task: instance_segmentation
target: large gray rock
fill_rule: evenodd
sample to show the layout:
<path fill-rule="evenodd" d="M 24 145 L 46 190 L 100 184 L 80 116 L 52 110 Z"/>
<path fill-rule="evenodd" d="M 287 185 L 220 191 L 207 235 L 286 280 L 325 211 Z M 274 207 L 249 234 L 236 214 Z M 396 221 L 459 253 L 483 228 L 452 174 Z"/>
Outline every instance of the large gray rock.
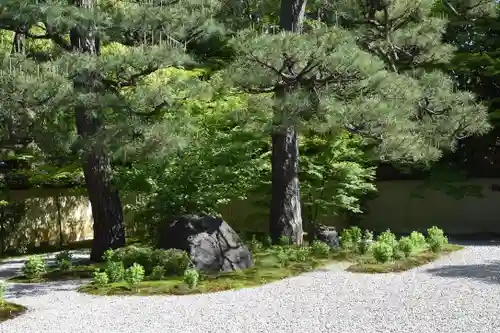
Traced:
<path fill-rule="evenodd" d="M 242 241 L 234 230 L 222 219 L 211 216 L 185 215 L 165 224 L 160 232 L 158 244 L 159 248 L 167 249 L 174 248 L 183 250 L 189 253 L 191 259 L 198 270 L 207 272 L 230 271 L 244 269 L 253 266 L 253 261 L 251 253 L 247 247 Z"/>
<path fill-rule="evenodd" d="M 326 226 L 321 224 L 317 224 L 315 227 L 315 236 L 317 240 L 324 242 L 330 246 L 330 248 L 335 249 L 339 248 L 340 245 L 338 232 L 336 231 L 335 227 L 331 226 Z"/>

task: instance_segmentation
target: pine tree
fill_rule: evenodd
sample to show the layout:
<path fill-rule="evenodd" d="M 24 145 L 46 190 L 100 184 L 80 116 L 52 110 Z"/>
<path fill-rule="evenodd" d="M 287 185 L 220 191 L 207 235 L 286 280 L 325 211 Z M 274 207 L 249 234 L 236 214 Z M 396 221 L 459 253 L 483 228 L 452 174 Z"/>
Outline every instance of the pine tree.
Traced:
<path fill-rule="evenodd" d="M 432 17 L 433 1 L 410 2 L 397 0 L 381 1 L 343 1 L 315 4 L 306 11 L 306 0 L 281 1 L 280 32 L 273 34 L 250 30 L 241 32 L 232 42 L 238 53 L 238 60 L 226 71 L 230 81 L 243 91 L 257 94 L 249 108 L 268 109 L 272 117 L 273 165 L 273 186 L 270 223 L 271 236 L 275 242 L 282 236 L 290 237 L 299 245 L 302 238 L 298 179 L 297 174 L 299 158 L 296 132 L 302 127 L 313 127 L 317 130 L 330 131 L 346 129 L 368 139 L 381 160 L 408 162 L 429 162 L 440 158 L 442 150 L 453 149 L 457 139 L 487 131 L 488 125 L 484 107 L 476 103 L 473 94 L 457 91 L 452 79 L 440 72 L 431 70 L 433 62 L 448 61 L 452 48 L 439 42 L 447 20 Z M 307 30 L 303 23 L 306 17 L 314 17 L 315 22 L 307 21 Z"/>
<path fill-rule="evenodd" d="M 176 106 L 171 94 L 176 86 L 150 89 L 144 80 L 166 68 L 180 66 L 191 62 L 185 51 L 185 40 L 203 34 L 213 7 L 209 1 L 158 1 L 140 2 L 79 0 L 74 1 L 26 1 L 21 5 L 16 1 L 4 1 L 0 4 L 1 10 L 0 28 L 16 32 L 13 44 L 15 49 L 33 40 L 44 39 L 51 41 L 60 51 L 66 51 L 59 58 L 41 62 L 39 58 L 13 54 L 4 65 L 3 88 L 14 87 L 14 92 L 2 94 L 1 110 L 16 108 L 20 112 L 33 112 L 36 118 L 34 132 L 47 136 L 64 137 L 71 140 L 77 135 L 77 141 L 61 144 L 67 149 L 79 149 L 94 220 L 94 239 L 91 255 L 91 260 L 100 261 L 105 249 L 121 247 L 126 243 L 123 221 L 123 211 L 116 184 L 113 183 L 110 150 L 110 146 L 126 146 L 131 140 L 151 144 L 150 136 L 158 145 L 158 123 L 165 122 L 165 111 Z M 117 49 L 105 55 L 101 54 L 102 45 L 116 45 Z M 33 27 L 41 29 L 43 33 L 33 33 Z M 172 116 L 167 121 L 174 121 Z M 68 124 L 71 118 L 73 125 Z"/>

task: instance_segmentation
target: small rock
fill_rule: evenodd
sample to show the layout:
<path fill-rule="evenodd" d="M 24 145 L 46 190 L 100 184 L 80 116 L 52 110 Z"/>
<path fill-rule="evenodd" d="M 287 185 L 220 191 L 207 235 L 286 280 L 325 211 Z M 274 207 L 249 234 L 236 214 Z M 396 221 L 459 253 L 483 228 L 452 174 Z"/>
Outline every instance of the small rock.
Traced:
<path fill-rule="evenodd" d="M 340 245 L 338 233 L 335 228 L 336 227 L 330 226 L 328 226 L 320 224 L 316 224 L 315 231 L 315 235 L 317 240 L 321 241 L 327 244 L 333 249 L 337 249 Z"/>

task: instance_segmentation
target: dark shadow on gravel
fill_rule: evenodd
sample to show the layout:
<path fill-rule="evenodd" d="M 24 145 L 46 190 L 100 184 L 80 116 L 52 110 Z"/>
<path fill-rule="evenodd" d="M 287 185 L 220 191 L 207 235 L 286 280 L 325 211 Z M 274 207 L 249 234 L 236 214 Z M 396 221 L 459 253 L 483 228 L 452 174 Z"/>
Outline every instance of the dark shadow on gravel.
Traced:
<path fill-rule="evenodd" d="M 459 278 L 469 278 L 488 283 L 500 284 L 500 259 L 495 261 L 491 261 L 485 264 L 469 265 L 451 265 L 443 266 L 438 268 L 434 268 L 426 270 L 426 272 L 440 277 Z"/>
<path fill-rule="evenodd" d="M 7 284 L 7 289 L 5 293 L 5 298 L 35 297 L 41 296 L 45 295 L 49 293 L 63 291 L 70 291 L 75 290 L 86 281 L 78 280 L 80 281 L 62 281 L 40 284 L 23 284 L 19 283 L 13 284 Z"/>
<path fill-rule="evenodd" d="M 0 263 L 0 279 L 5 279 L 19 274 L 20 270 L 20 267 L 14 267 L 4 268 Z"/>

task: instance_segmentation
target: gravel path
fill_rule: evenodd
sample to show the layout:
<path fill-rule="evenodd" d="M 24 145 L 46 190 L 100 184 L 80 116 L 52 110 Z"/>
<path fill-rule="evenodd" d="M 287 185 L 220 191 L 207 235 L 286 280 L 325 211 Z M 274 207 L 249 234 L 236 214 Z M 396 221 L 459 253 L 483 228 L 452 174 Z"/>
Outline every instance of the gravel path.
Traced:
<path fill-rule="evenodd" d="M 313 272 L 256 288 L 194 296 L 108 297 L 95 297 L 74 292 L 76 285 L 67 282 L 41 285 L 10 285 L 6 298 L 31 308 L 27 314 L 0 324 L 0 333 L 201 333 L 324 333 L 438 333 L 485 333 L 500 332 L 500 246 L 472 245 L 432 263 L 404 273 L 377 275 L 353 274 L 336 269 Z M 23 263 L 13 261 L 0 264 L 0 275 L 19 267 Z"/>

